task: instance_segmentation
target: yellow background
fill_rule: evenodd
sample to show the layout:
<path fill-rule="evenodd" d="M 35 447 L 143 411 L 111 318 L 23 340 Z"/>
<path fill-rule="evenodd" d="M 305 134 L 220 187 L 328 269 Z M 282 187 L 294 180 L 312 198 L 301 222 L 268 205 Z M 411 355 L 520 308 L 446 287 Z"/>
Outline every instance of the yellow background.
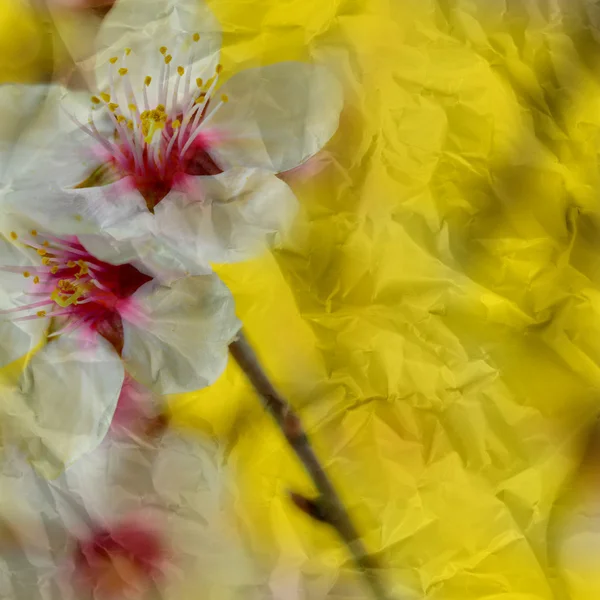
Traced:
<path fill-rule="evenodd" d="M 599 33 L 579 2 L 515 2 L 460 0 L 212 0 L 210 4 L 223 28 L 223 62 L 226 71 L 288 59 L 325 61 L 347 89 L 340 129 L 321 157 L 323 167 L 314 177 L 292 183 L 303 207 L 297 224 L 278 250 L 253 262 L 217 268 L 233 292 L 248 335 L 277 384 L 300 410 L 320 455 L 372 549 L 386 568 L 382 574 L 397 597 L 454 600 L 592 600 L 600 590 L 600 570 L 593 561 L 560 562 L 561 525 L 577 507 L 580 490 L 600 480 L 579 468 L 600 404 L 600 252 L 600 181 L 597 157 L 600 127 Z M 257 553 L 284 574 L 298 567 L 310 575 L 328 577 L 351 567 L 335 536 L 294 509 L 285 498 L 289 489 L 311 493 L 310 484 L 233 363 L 218 383 L 204 391 L 172 399 L 174 421 L 222 438 L 239 473 L 237 513 Z M 48 70 L 40 44 L 43 23 L 16 0 L 0 0 L 0 33 L 1 68 L 3 80 L 41 79 Z"/>

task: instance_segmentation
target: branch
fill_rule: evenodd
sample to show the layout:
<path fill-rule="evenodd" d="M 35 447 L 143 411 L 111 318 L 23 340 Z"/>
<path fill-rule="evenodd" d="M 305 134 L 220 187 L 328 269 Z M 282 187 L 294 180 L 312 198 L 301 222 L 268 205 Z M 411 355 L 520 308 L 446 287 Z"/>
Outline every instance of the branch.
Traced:
<path fill-rule="evenodd" d="M 274 387 L 261 366 L 259 360 L 244 334 L 240 332 L 237 339 L 229 345 L 229 351 L 244 372 L 260 397 L 264 406 L 270 413 L 289 444 L 313 481 L 319 494 L 318 505 L 321 515 L 319 519 L 333 527 L 346 545 L 357 566 L 364 576 L 376 600 L 391 600 L 377 574 L 378 564 L 368 553 L 355 527 L 329 479 L 315 454 L 298 416 L 289 404 Z"/>

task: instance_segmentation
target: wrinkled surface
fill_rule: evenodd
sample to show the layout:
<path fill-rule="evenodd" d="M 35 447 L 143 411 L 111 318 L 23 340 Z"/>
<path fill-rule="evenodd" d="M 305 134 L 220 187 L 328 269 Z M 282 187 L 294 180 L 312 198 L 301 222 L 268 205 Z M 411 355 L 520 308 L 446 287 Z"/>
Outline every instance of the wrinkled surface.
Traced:
<path fill-rule="evenodd" d="M 277 384 L 299 408 L 320 455 L 371 547 L 386 568 L 382 574 L 398 598 L 547 600 L 567 598 L 590 600 L 599 591 L 600 519 L 597 467 L 600 453 L 591 432 L 596 423 L 600 381 L 598 141 L 600 122 L 600 17 L 592 1 L 334 0 L 210 2 L 223 31 L 222 63 L 229 70 L 284 60 L 320 59 L 333 68 L 345 86 L 346 102 L 340 129 L 319 158 L 317 167 L 287 175 L 302 207 L 294 229 L 276 252 L 251 262 L 218 268 L 235 295 L 238 314 Z M 174 422 L 209 432 L 227 445 L 227 461 L 236 471 L 236 523 L 265 569 L 272 592 L 282 598 L 366 597 L 358 581 L 346 582 L 350 567 L 343 547 L 328 529 L 309 521 L 286 500 L 289 488 L 311 494 L 311 485 L 258 405 L 238 369 L 232 363 L 215 386 L 171 401 Z M 196 597 L 192 581 L 185 597 Z M 227 597 L 213 587 L 213 598 Z"/>

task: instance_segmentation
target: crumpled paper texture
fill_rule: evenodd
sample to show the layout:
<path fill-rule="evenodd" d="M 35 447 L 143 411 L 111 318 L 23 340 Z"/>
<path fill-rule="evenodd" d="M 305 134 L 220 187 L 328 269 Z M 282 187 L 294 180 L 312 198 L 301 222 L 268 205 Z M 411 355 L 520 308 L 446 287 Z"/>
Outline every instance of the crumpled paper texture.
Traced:
<path fill-rule="evenodd" d="M 592 1 L 425 0 L 245 1 L 209 2 L 223 29 L 222 61 L 227 71 L 288 59 L 326 60 L 345 85 L 346 104 L 338 133 L 318 159 L 318 168 L 289 176 L 302 208 L 294 229 L 275 252 L 250 262 L 216 269 L 234 293 L 239 315 L 273 378 L 301 413 L 317 450 L 369 545 L 384 566 L 382 575 L 397 598 L 547 600 L 561 598 L 590 600 L 600 588 L 597 564 L 600 542 L 589 535 L 584 561 L 566 542 L 571 522 L 595 493 L 594 444 L 589 442 L 599 408 L 600 364 L 600 216 L 598 150 L 600 127 L 600 13 Z M 311 484 L 260 406 L 236 365 L 232 363 L 212 388 L 171 399 L 172 422 L 221 439 L 237 475 L 236 521 L 271 575 L 270 586 L 285 598 L 366 597 L 345 551 L 331 530 L 307 520 L 285 497 L 289 489 L 311 494 Z M 593 532 L 591 516 L 581 527 Z"/>

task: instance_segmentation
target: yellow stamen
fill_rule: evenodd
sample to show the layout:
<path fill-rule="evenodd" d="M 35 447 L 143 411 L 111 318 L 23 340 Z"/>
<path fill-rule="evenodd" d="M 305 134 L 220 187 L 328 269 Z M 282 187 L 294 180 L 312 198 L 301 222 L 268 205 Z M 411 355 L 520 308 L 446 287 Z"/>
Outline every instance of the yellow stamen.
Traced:
<path fill-rule="evenodd" d="M 194 42 L 198 42 L 200 39 L 200 34 L 198 33 L 194 33 L 192 38 Z"/>
<path fill-rule="evenodd" d="M 34 229 L 30 231 L 31 235 L 36 236 L 37 236 L 38 233 L 37 230 Z"/>
<path fill-rule="evenodd" d="M 48 247 L 50 245 L 48 241 L 44 241 L 43 244 L 43 246 Z"/>
<path fill-rule="evenodd" d="M 53 266 L 51 269 L 51 273 L 54 274 L 56 274 L 58 272 L 59 268 L 58 266 Z"/>
<path fill-rule="evenodd" d="M 46 250 L 42 249 L 38 249 L 37 252 L 40 256 L 45 256 L 47 254 Z"/>
<path fill-rule="evenodd" d="M 181 121 L 178 119 L 177 119 L 172 122 L 172 128 L 174 129 L 178 129 L 181 125 Z"/>
<path fill-rule="evenodd" d="M 163 46 L 159 48 L 161 55 L 165 55 L 167 51 L 167 47 Z"/>
<path fill-rule="evenodd" d="M 118 115 L 117 118 L 117 122 L 120 123 L 126 122 L 128 120 L 122 115 Z"/>
<path fill-rule="evenodd" d="M 223 71 L 223 67 L 222 64 L 218 64 L 216 67 L 215 71 L 218 75 L 219 74 Z"/>
<path fill-rule="evenodd" d="M 159 104 L 156 109 L 157 111 L 161 112 L 165 112 L 165 106 L 161 104 Z"/>
<path fill-rule="evenodd" d="M 227 103 L 229 100 L 229 98 L 227 94 L 222 94 L 221 98 L 224 103 Z"/>
<path fill-rule="evenodd" d="M 46 257 L 45 256 L 42 260 L 42 264 L 46 265 L 47 267 L 50 264 L 51 260 L 50 258 Z"/>
<path fill-rule="evenodd" d="M 33 279 L 33 283 L 35 284 L 39 284 L 40 283 L 40 279 L 39 276 L 36 275 Z"/>
<path fill-rule="evenodd" d="M 165 64 L 169 64 L 172 60 L 172 56 L 170 54 L 164 57 L 166 58 L 165 59 L 164 58 Z"/>
<path fill-rule="evenodd" d="M 111 95 L 105 92 L 101 92 L 100 95 L 101 98 L 107 103 L 109 103 L 111 100 Z"/>
<path fill-rule="evenodd" d="M 137 109 L 137 105 L 133 103 L 130 103 L 128 106 L 128 107 L 131 111 L 135 111 Z"/>
<path fill-rule="evenodd" d="M 120 76 L 124 76 L 128 73 L 128 69 L 126 68 L 120 68 L 118 71 L 118 72 Z"/>
<path fill-rule="evenodd" d="M 144 82 L 146 87 L 150 86 L 152 79 L 152 77 L 148 75 L 147 77 L 146 75 Z"/>
<path fill-rule="evenodd" d="M 183 76 L 185 72 L 185 70 L 183 66 L 178 66 L 177 68 L 177 72 L 179 76 Z"/>
<path fill-rule="evenodd" d="M 134 126 L 133 121 L 129 120 L 127 124 L 127 127 L 131 130 L 135 129 L 134 128 Z"/>
<path fill-rule="evenodd" d="M 10 234 L 11 239 L 16 240 L 18 237 L 17 233 L 13 231 L 11 231 Z"/>
<path fill-rule="evenodd" d="M 199 78 L 196 79 L 196 83 L 198 88 L 201 88 L 203 84 L 203 79 L 199 77 Z"/>
<path fill-rule="evenodd" d="M 96 96 L 91 96 L 91 99 L 92 103 L 96 104 L 100 104 L 100 99 Z"/>
<path fill-rule="evenodd" d="M 26 278 L 30 277 L 31 273 L 28 271 L 24 271 L 23 274 L 24 277 Z"/>
<path fill-rule="evenodd" d="M 203 103 L 206 97 L 206 93 L 201 93 L 197 99 L 195 100 L 195 104 L 199 104 Z"/>
<path fill-rule="evenodd" d="M 214 81 L 214 77 L 212 77 L 206 81 L 205 85 L 205 89 L 207 89 L 208 90 L 212 85 Z"/>
<path fill-rule="evenodd" d="M 109 110 L 114 113 L 119 107 L 119 105 L 115 103 L 109 103 L 108 106 Z"/>
<path fill-rule="evenodd" d="M 109 60 L 109 62 L 112 64 L 114 64 L 118 61 L 118 57 L 111 57 Z"/>
<path fill-rule="evenodd" d="M 132 50 L 130 49 L 132 48 L 125 48 L 125 55 L 128 56 L 130 55 Z"/>
<path fill-rule="evenodd" d="M 73 261 L 71 260 L 67 262 L 67 267 L 72 268 L 74 268 L 76 265 L 77 264 Z"/>
<path fill-rule="evenodd" d="M 45 317 L 46 315 L 46 311 L 42 310 L 41 310 L 36 313 L 36 315 L 39 317 Z"/>

